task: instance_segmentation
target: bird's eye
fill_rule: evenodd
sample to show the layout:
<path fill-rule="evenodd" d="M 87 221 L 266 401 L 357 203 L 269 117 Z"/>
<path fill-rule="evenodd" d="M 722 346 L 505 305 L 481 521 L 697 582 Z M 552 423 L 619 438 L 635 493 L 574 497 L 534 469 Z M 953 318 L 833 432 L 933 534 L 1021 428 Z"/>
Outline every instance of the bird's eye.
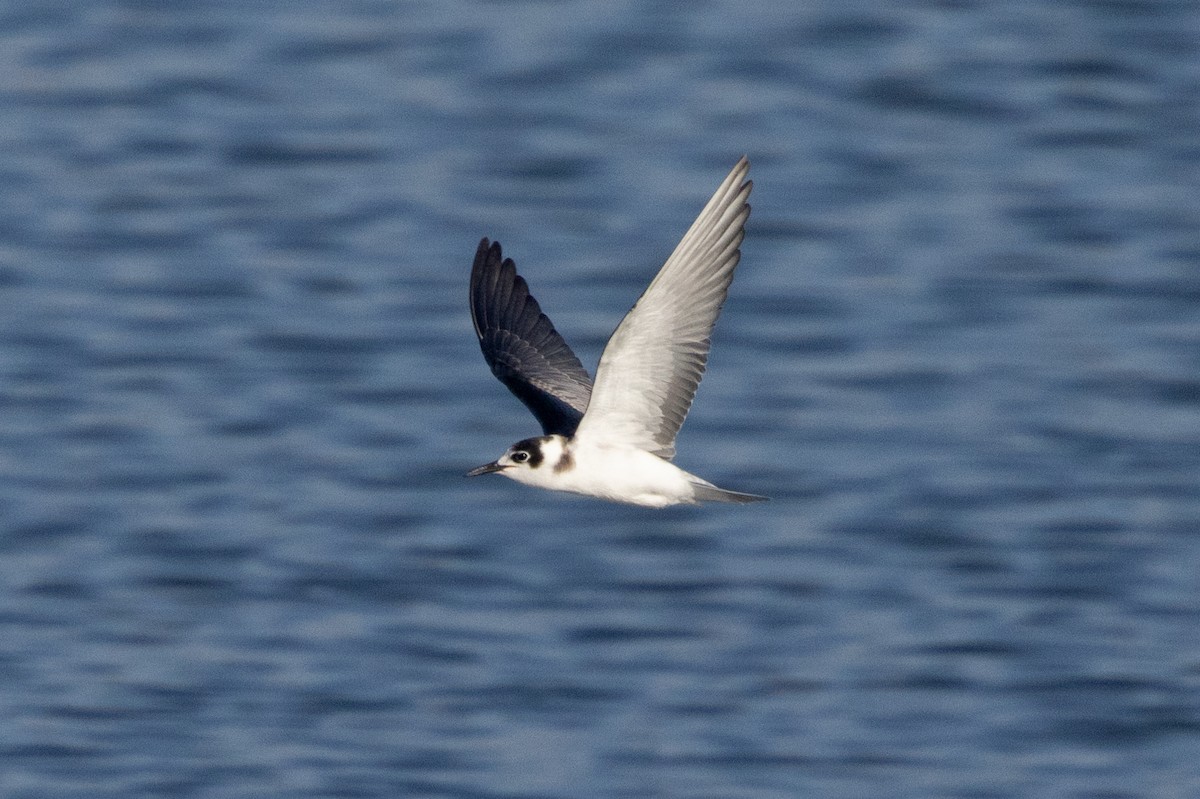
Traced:
<path fill-rule="evenodd" d="M 509 458 L 515 463 L 525 463 L 529 458 L 529 453 L 524 451 L 515 451 Z"/>

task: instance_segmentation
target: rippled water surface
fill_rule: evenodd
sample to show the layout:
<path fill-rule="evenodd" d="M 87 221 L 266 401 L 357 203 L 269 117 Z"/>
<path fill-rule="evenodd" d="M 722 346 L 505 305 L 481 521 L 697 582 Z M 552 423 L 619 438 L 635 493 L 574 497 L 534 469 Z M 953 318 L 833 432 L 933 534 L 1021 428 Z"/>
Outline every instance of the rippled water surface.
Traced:
<path fill-rule="evenodd" d="M 1200 12 L 1192 2 L 608 3 L 580 2 L 126 3 L 0 5 L 0 517 L 0 794 L 6 797 L 793 797 L 1200 797 Z M 754 213 L 706 378 L 679 443 L 679 464 L 726 487 L 772 495 L 771 504 L 649 512 L 460 475 L 538 428 L 482 363 L 465 308 L 469 261 L 481 235 L 501 240 L 586 365 L 740 154 L 752 157 Z"/>

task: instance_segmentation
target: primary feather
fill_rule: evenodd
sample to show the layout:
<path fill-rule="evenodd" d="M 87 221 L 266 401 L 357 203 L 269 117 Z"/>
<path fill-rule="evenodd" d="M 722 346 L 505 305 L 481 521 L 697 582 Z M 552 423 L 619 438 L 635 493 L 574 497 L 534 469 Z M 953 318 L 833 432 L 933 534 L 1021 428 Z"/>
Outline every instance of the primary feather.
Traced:
<path fill-rule="evenodd" d="M 471 314 L 482 352 L 493 373 L 525 404 L 538 420 L 546 434 L 573 435 L 589 403 L 591 379 L 578 359 L 530 294 L 525 280 L 518 275 L 513 260 L 503 258 L 500 245 L 483 238 L 477 250 L 470 280 Z"/>
<path fill-rule="evenodd" d="M 746 179 L 750 163 L 743 157 L 722 183 L 639 300 L 616 329 L 602 355 L 586 412 L 576 429 L 576 437 L 636 447 L 669 460 L 675 455 L 675 438 L 689 410 L 706 365 L 712 332 L 739 260 L 752 182 Z"/>

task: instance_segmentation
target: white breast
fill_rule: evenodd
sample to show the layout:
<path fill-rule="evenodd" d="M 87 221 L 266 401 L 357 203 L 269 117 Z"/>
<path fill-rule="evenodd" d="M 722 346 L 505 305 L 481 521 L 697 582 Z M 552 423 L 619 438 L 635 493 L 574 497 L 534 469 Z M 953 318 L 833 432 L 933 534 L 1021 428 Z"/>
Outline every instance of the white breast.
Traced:
<path fill-rule="evenodd" d="M 538 469 L 504 472 L 508 476 L 524 483 L 546 489 L 564 491 L 649 507 L 663 507 L 696 501 L 691 475 L 657 456 L 636 448 L 602 445 L 582 445 L 574 441 L 557 457 L 548 457 Z"/>

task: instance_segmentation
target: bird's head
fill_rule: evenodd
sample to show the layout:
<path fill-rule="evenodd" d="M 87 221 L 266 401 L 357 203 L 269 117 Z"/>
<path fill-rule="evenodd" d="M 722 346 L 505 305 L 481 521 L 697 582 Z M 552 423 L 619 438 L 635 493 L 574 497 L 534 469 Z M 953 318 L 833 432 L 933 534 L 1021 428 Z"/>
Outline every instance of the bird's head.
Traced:
<path fill-rule="evenodd" d="M 541 485 L 545 483 L 544 477 L 550 473 L 563 462 L 564 457 L 569 457 L 566 452 L 566 439 L 559 434 L 525 439 L 510 446 L 499 459 L 471 470 L 465 476 L 472 477 L 490 473 L 499 473 L 508 478 L 532 485 Z"/>

